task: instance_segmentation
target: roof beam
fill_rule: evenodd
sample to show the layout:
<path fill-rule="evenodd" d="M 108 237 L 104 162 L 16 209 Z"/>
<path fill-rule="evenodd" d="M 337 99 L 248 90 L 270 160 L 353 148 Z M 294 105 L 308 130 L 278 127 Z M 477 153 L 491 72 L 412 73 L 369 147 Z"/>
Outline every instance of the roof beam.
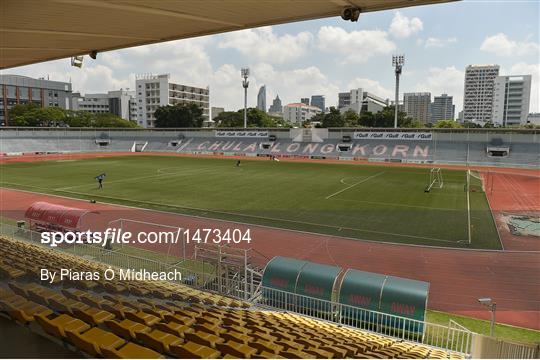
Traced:
<path fill-rule="evenodd" d="M 40 30 L 36 29 L 30 30 L 26 29 L 0 28 L 0 33 L 4 32 L 17 33 L 39 34 L 50 35 L 58 35 L 75 36 L 94 37 L 98 37 L 118 39 L 124 39 L 143 40 L 154 41 L 159 40 L 158 38 L 138 36 L 133 36 L 114 34 L 104 34 L 100 33 L 80 32 L 66 31 L 48 30 Z"/>
<path fill-rule="evenodd" d="M 244 28 L 244 25 L 201 16 L 192 15 L 181 12 L 168 10 L 159 9 L 151 7 L 136 5 L 119 4 L 95 0 L 53 0 L 54 2 L 70 4 L 80 6 L 94 7 L 108 9 L 136 12 L 140 13 L 179 18 L 197 21 L 201 21 L 240 28 Z M 154 4 L 160 4 L 157 0 Z"/>

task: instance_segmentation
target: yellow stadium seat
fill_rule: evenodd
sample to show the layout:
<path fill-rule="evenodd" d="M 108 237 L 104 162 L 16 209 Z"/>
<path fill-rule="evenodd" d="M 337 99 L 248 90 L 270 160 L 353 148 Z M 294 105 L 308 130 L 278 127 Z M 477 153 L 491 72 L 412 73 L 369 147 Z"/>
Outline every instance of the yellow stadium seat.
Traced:
<path fill-rule="evenodd" d="M 149 326 L 151 326 L 161 321 L 161 318 L 158 317 L 154 315 L 141 311 L 134 313 L 133 312 L 129 312 L 125 314 L 126 318 L 143 324 Z"/>
<path fill-rule="evenodd" d="M 114 348 L 110 349 L 104 348 L 101 350 L 104 357 L 111 359 L 153 359 L 164 358 L 161 354 L 145 347 L 136 344 L 131 342 L 129 342 L 122 347 L 114 350 Z"/>
<path fill-rule="evenodd" d="M 194 319 L 190 317 L 184 316 L 180 314 L 167 314 L 169 315 L 165 315 L 165 320 L 170 322 L 171 321 L 175 322 L 180 323 L 189 327 L 195 323 L 195 319 Z"/>
<path fill-rule="evenodd" d="M 221 356 L 220 352 L 210 347 L 199 344 L 190 341 L 180 345 L 171 345 L 170 348 L 171 354 L 180 358 L 186 358 L 209 359 L 215 359 Z"/>
<path fill-rule="evenodd" d="M 254 348 L 244 344 L 231 341 L 227 341 L 227 342 L 215 345 L 216 347 L 222 354 L 226 354 L 231 355 L 237 358 L 241 358 L 243 359 L 250 358 L 258 352 L 258 350 Z"/>
<path fill-rule="evenodd" d="M 119 321 L 115 320 L 107 320 L 103 323 L 114 333 L 124 338 L 124 339 L 133 340 L 136 338 L 137 333 L 141 333 L 150 332 L 151 328 L 143 324 L 127 319 Z"/>
<path fill-rule="evenodd" d="M 152 349 L 161 353 L 168 353 L 170 345 L 177 345 L 183 343 L 183 339 L 177 336 L 162 331 L 157 329 L 155 329 L 150 332 L 141 333 L 137 333 L 137 339 L 144 345 Z"/>
<path fill-rule="evenodd" d="M 96 327 L 94 327 L 84 332 L 77 332 L 66 330 L 66 334 L 69 341 L 80 350 L 94 357 L 102 355 L 101 348 L 106 348 L 110 349 L 114 348 L 118 348 L 123 345 L 126 341 L 114 334 Z"/>
<path fill-rule="evenodd" d="M 187 333 L 185 334 L 185 338 L 187 341 L 191 341 L 199 344 L 214 348 L 216 347 L 216 344 L 223 343 L 224 339 L 218 336 L 211 334 L 199 331 L 197 331 L 193 333 Z"/>
<path fill-rule="evenodd" d="M 47 333 L 60 339 L 66 338 L 66 331 L 72 331 L 81 332 L 90 329 L 91 326 L 78 319 L 72 317 L 68 315 L 64 314 L 57 316 L 51 314 L 46 316 L 41 314 L 36 314 L 34 317 L 36 321 L 43 329 Z"/>
<path fill-rule="evenodd" d="M 155 328 L 160 330 L 177 336 L 183 338 L 185 337 L 185 333 L 191 333 L 195 331 L 193 328 L 173 321 L 169 321 L 171 322 L 164 322 L 158 323 L 154 326 Z"/>

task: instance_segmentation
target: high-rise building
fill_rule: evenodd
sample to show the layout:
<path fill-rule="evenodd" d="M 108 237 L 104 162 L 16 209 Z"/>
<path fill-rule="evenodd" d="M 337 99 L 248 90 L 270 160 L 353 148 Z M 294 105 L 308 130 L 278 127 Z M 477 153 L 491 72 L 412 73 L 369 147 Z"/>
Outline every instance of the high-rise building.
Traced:
<path fill-rule="evenodd" d="M 225 111 L 223 107 L 211 107 L 211 117 L 213 121 L 219 114 L 220 114 Z"/>
<path fill-rule="evenodd" d="M 359 114 L 366 112 L 376 113 L 381 111 L 388 105 L 388 101 L 369 92 L 365 91 L 361 88 L 351 90 L 347 93 L 339 93 L 338 98 L 338 108 L 342 113 L 347 111 L 352 110 Z"/>
<path fill-rule="evenodd" d="M 205 121 L 209 121 L 209 88 L 201 88 L 180 84 L 171 83 L 169 74 L 163 74 L 161 75 L 143 75 L 137 76 L 136 81 L 137 117 L 137 124 L 143 127 L 154 127 L 155 118 L 154 113 L 157 108 L 161 106 L 194 103 L 200 106 L 203 110 L 203 114 Z"/>
<path fill-rule="evenodd" d="M 311 106 L 317 107 L 323 112 L 325 112 L 325 96 L 323 95 L 312 95 L 311 98 Z"/>
<path fill-rule="evenodd" d="M 277 95 L 269 109 L 269 112 L 272 113 L 278 114 L 283 112 L 283 110 L 282 103 L 279 97 L 279 95 Z"/>
<path fill-rule="evenodd" d="M 287 105 L 283 109 L 283 119 L 291 124 L 297 125 L 301 125 L 305 121 L 309 119 L 317 114 L 322 112 L 319 107 L 307 105 L 303 103 L 292 103 Z"/>
<path fill-rule="evenodd" d="M 0 126 L 9 126 L 9 111 L 14 105 L 32 103 L 42 107 L 59 107 L 65 109 L 71 109 L 72 90 L 71 83 L 48 80 L 42 78 L 36 79 L 18 75 L 0 74 Z"/>
<path fill-rule="evenodd" d="M 499 65 L 469 65 L 466 69 L 465 74 L 464 89 L 463 112 L 463 122 L 486 122 L 491 121 L 493 114 L 493 102 L 494 80 L 499 74 Z"/>
<path fill-rule="evenodd" d="M 257 98 L 257 108 L 262 111 L 266 112 L 266 86 L 264 85 L 260 87 Z"/>
<path fill-rule="evenodd" d="M 421 92 L 417 93 L 404 93 L 404 109 L 406 114 L 414 120 L 418 121 L 424 124 L 429 123 L 429 118 L 431 99 L 431 93 L 427 92 Z"/>
<path fill-rule="evenodd" d="M 350 105 L 351 101 L 351 96 L 350 92 L 342 92 L 338 93 L 338 109 L 344 108 Z"/>
<path fill-rule="evenodd" d="M 72 104 L 72 109 L 77 110 L 86 111 L 92 113 L 110 113 L 118 116 L 126 120 L 136 121 L 136 112 L 135 91 L 130 91 L 121 89 L 114 91 L 110 91 L 106 93 L 86 94 L 83 96 L 78 93 L 73 93 Z"/>
<path fill-rule="evenodd" d="M 497 76 L 494 81 L 493 110 L 492 120 L 493 124 L 501 126 L 508 126 L 513 125 L 526 124 L 529 111 L 532 75 L 516 75 L 514 76 Z"/>
<path fill-rule="evenodd" d="M 310 99 L 308 98 L 301 98 L 301 101 L 300 102 L 306 105 L 310 105 Z"/>
<path fill-rule="evenodd" d="M 446 94 L 443 94 L 439 96 L 435 96 L 431 105 L 431 118 L 430 122 L 435 123 L 442 120 L 455 120 L 455 105 L 453 105 L 453 97 Z"/>

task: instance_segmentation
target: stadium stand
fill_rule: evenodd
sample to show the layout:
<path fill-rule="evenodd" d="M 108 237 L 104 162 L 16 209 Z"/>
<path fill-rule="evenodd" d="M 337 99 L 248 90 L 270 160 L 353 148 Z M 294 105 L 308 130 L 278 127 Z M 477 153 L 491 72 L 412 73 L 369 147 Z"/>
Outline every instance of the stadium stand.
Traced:
<path fill-rule="evenodd" d="M 51 270 L 69 267 L 75 272 L 89 272 L 104 271 L 109 266 L 91 260 L 18 240 L 2 237 L 0 241 L 0 249 L 5 256 L 1 260 L 0 304 L 1 314 L 84 356 L 114 358 L 152 358 L 169 357 L 192 358 L 381 358 L 463 358 L 460 354 L 444 351 L 424 345 L 400 340 L 291 313 L 265 310 L 246 302 L 190 288 L 185 285 L 160 281 L 116 281 L 111 284 L 103 280 L 73 281 L 65 280 L 49 285 L 39 281 L 39 264 L 48 264 Z"/>
<path fill-rule="evenodd" d="M 103 152 L 128 152 L 132 151 L 157 152 L 172 152 L 194 154 L 204 154 L 295 157 L 402 162 L 534 167 L 540 163 L 540 138 L 535 130 L 484 130 L 452 129 L 422 130 L 426 134 L 432 134 L 431 140 L 413 139 L 401 140 L 377 138 L 354 139 L 355 129 L 312 129 L 325 131 L 321 134 L 309 136 L 297 136 L 297 129 L 266 130 L 263 136 L 246 137 L 233 133 L 229 136 L 217 136 L 217 131 L 209 129 L 189 130 L 131 130 L 29 129 L 4 128 L 0 130 L 0 137 L 2 144 L 0 151 L 4 154 L 40 153 Z M 492 156 L 488 150 L 494 144 L 509 150 L 505 156 Z M 374 134 L 384 134 L 387 130 L 374 129 L 367 131 Z M 416 134 L 412 130 L 402 129 L 401 133 Z M 351 141 L 344 145 L 343 138 Z"/>

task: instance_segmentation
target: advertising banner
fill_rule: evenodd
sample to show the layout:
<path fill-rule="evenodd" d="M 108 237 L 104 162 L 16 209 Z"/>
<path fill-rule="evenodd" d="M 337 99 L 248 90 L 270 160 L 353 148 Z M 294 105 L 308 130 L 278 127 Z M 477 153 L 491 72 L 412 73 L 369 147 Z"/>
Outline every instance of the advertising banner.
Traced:
<path fill-rule="evenodd" d="M 221 137 L 242 138 L 261 138 L 268 137 L 268 131 L 252 131 L 248 130 L 244 131 L 231 131 L 215 130 L 215 137 Z"/>
<path fill-rule="evenodd" d="M 371 132 L 355 132 L 353 138 L 356 140 L 364 140 L 368 139 L 381 140 L 403 140 L 426 141 L 431 141 L 433 138 L 432 133 L 428 132 Z"/>

